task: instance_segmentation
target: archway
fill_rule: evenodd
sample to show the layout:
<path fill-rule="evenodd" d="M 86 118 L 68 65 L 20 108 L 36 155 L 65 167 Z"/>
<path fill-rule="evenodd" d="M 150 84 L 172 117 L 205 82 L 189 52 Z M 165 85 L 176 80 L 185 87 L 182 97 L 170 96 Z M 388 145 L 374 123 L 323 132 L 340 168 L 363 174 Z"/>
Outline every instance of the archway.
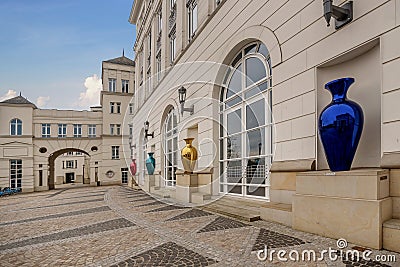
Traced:
<path fill-rule="evenodd" d="M 56 169 L 55 162 L 58 157 L 69 152 L 77 152 L 87 156 L 90 157 L 89 153 L 83 150 L 74 148 L 65 148 L 57 151 L 49 155 L 48 160 L 49 172 L 48 179 L 48 183 L 49 189 L 55 189 L 56 185 L 56 174 L 55 176 Z M 85 161 L 85 163 L 83 163 L 82 174 L 82 184 L 85 184 L 85 170 L 90 170 L 89 161 Z M 74 166 L 77 167 L 77 164 L 73 162 Z M 70 181 L 71 183 L 71 177 L 73 176 L 69 176 Z M 75 174 L 73 179 L 75 180 Z M 67 167 L 69 166 L 64 166 Z"/>

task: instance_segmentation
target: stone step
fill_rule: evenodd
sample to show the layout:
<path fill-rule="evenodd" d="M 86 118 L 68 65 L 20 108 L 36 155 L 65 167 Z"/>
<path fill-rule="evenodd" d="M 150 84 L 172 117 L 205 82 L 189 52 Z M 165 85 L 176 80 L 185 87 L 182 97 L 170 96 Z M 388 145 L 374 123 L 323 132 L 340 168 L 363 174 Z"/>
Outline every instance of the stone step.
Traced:
<path fill-rule="evenodd" d="M 199 192 L 194 192 L 196 193 L 192 193 L 191 198 L 191 202 L 195 204 L 204 204 L 205 199 L 206 200 L 210 200 L 211 199 L 211 195 L 210 194 L 206 194 Z"/>
<path fill-rule="evenodd" d="M 216 213 L 217 213 L 231 217 L 245 221 L 253 222 L 254 221 L 260 220 L 260 215 L 252 211 L 242 208 L 226 206 L 227 205 L 221 205 L 212 203 L 212 204 L 207 205 L 202 207 L 203 210 L 210 211 Z"/>
<path fill-rule="evenodd" d="M 392 218 L 396 219 L 400 219 L 400 197 L 392 197 Z"/>
<path fill-rule="evenodd" d="M 267 221 L 271 221 L 283 224 L 288 226 L 292 226 L 292 205 L 283 203 L 268 202 L 264 200 L 252 199 L 243 199 L 229 196 L 225 196 L 213 202 L 205 207 L 211 211 L 248 221 L 252 221 L 262 219 Z"/>
<path fill-rule="evenodd" d="M 383 228 L 383 248 L 392 251 L 399 252 L 400 254 L 400 219 L 392 219 L 385 222 L 384 221 Z"/>

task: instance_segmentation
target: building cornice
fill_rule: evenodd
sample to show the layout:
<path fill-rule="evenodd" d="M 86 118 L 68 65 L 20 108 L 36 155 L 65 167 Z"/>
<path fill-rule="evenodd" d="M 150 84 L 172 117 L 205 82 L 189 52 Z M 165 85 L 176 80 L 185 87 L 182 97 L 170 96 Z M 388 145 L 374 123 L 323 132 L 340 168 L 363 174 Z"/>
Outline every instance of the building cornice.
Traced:
<path fill-rule="evenodd" d="M 130 14 L 128 21 L 132 24 L 136 24 L 137 22 L 138 17 L 140 10 L 141 5 L 142 7 L 143 0 L 135 0 L 132 5 L 132 6 Z"/>

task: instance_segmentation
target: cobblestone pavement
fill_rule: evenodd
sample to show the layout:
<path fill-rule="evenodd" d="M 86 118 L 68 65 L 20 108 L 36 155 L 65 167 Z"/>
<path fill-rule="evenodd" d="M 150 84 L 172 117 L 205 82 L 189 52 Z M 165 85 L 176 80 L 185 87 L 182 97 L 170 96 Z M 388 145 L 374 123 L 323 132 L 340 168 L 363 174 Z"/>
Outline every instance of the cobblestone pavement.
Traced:
<path fill-rule="evenodd" d="M 276 252 L 273 258 L 262 261 L 258 259 L 257 253 L 268 245 L 268 252 L 284 250 L 294 258 L 308 250 L 314 250 L 319 258 L 321 250 L 337 249 L 336 240 L 297 231 L 283 225 L 262 221 L 248 223 L 198 209 L 172 205 L 150 196 L 141 191 L 119 186 L 110 187 L 92 187 L 24 194 L 0 198 L 0 266 L 231 266 L 390 266 L 400 266 L 400 255 L 392 252 L 373 250 L 370 258 L 375 259 L 375 255 L 394 255 L 398 262 L 380 262 L 363 260 L 357 261 L 338 252 L 331 255 L 338 260 L 333 260 L 326 254 L 324 260 L 306 261 L 279 261 Z M 347 250 L 353 248 L 355 244 L 348 244 Z"/>

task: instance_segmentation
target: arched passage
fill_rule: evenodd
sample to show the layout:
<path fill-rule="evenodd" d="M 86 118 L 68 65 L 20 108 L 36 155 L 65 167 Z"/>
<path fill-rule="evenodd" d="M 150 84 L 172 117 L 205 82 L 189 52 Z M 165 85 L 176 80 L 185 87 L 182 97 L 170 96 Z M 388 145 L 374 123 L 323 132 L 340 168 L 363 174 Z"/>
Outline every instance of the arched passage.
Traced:
<path fill-rule="evenodd" d="M 58 157 L 69 152 L 79 152 L 90 157 L 89 153 L 83 150 L 75 148 L 64 148 L 50 154 L 48 158 L 49 173 L 48 178 L 48 183 L 49 189 L 55 189 L 56 182 L 55 171 L 56 170 L 55 161 Z M 82 170 L 83 174 L 82 180 L 84 184 L 84 177 L 85 171 L 84 169 Z M 91 167 L 84 164 L 82 168 L 89 168 Z"/>

